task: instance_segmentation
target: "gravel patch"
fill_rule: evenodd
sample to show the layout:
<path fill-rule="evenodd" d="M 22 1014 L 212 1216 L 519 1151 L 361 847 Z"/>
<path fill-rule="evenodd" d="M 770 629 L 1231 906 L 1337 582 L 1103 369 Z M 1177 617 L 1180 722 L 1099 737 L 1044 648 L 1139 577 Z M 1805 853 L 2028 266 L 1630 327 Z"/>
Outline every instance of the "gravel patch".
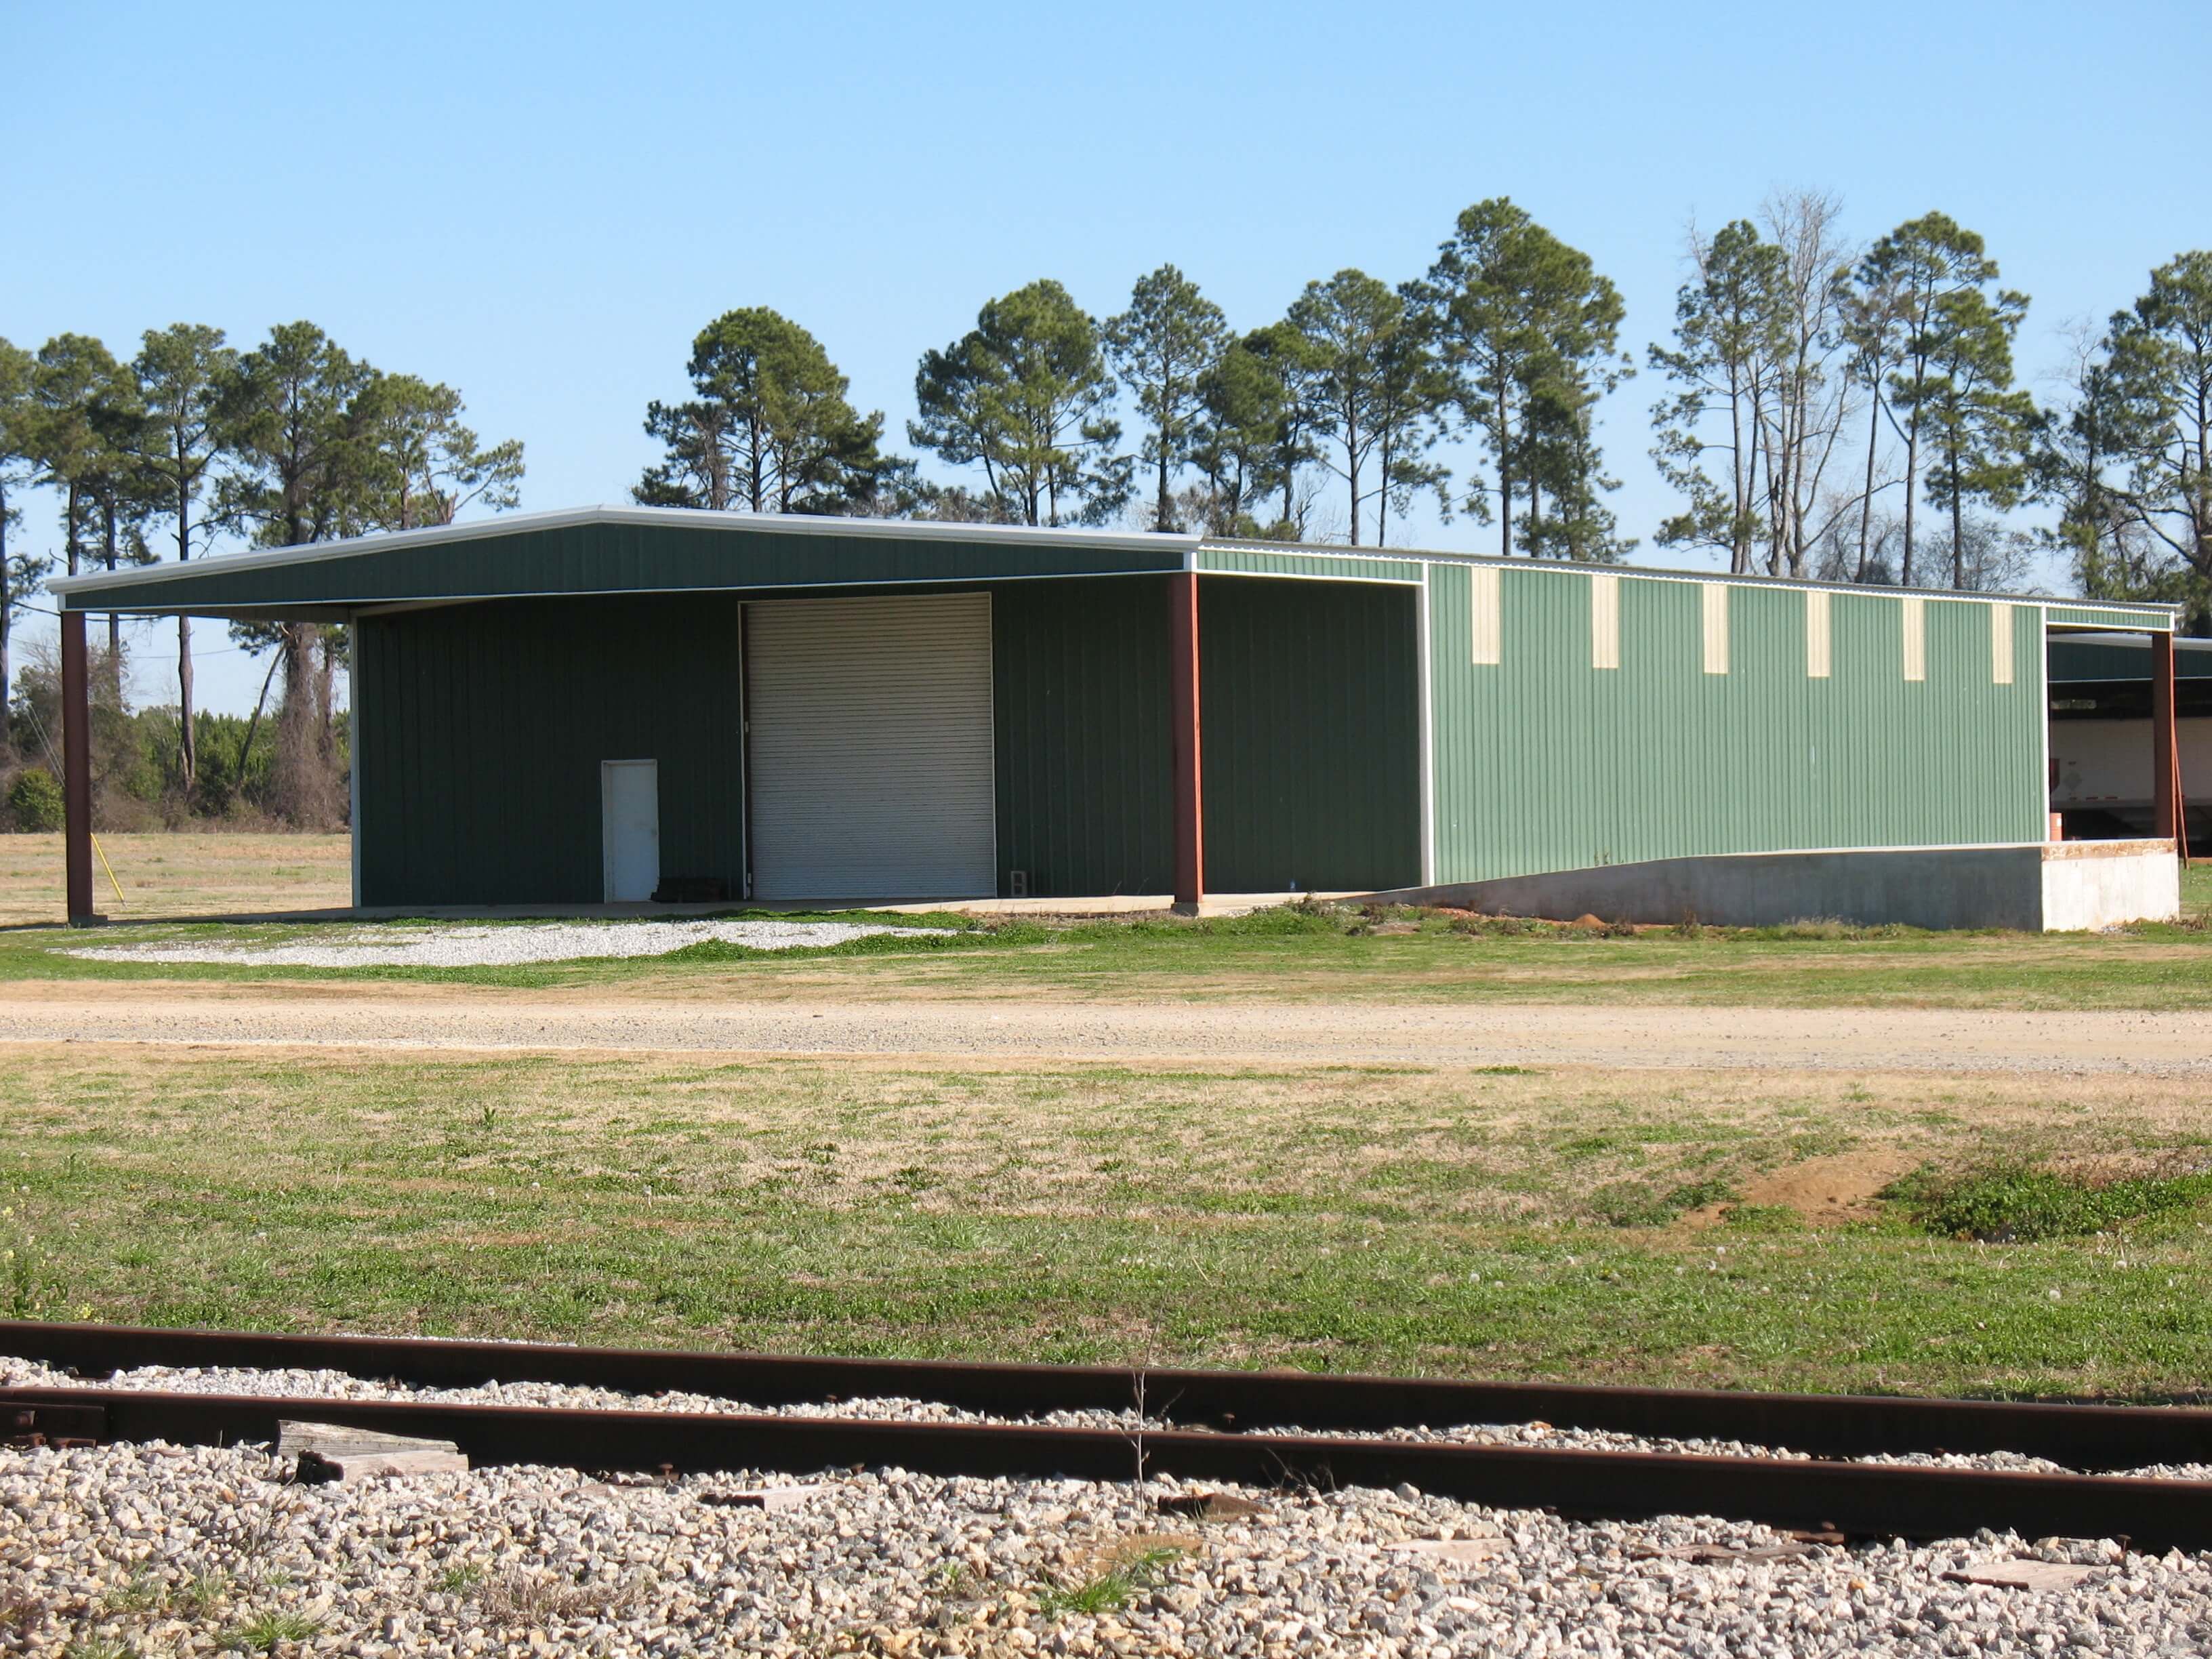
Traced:
<path fill-rule="evenodd" d="M 745 1413 L 807 1419 L 848 1419 L 969 1424 L 1019 1423 L 1127 1432 L 1173 1429 L 1176 1425 L 1128 1411 L 1059 1410 L 1014 1418 L 969 1411 L 938 1401 L 890 1396 L 768 1406 L 680 1391 L 645 1394 L 534 1381 L 497 1382 L 461 1388 L 418 1388 L 325 1370 L 148 1366 L 122 1370 L 106 1379 L 82 1380 L 31 1361 L 0 1355 L 0 1387 L 94 1388 L 324 1400 L 398 1401 L 563 1409 L 640 1410 L 685 1413 Z M 1528 1422 L 1401 1427 L 1370 1431 L 1313 1430 L 1290 1424 L 1252 1427 L 1251 1431 L 1336 1438 L 1377 1438 L 1445 1445 L 1521 1445 L 1576 1450 L 1659 1452 L 1809 1462 L 1809 1453 L 1742 1441 L 1636 1436 L 1622 1432 Z M 1882 1454 L 1850 1461 L 1961 1469 L 2055 1474 L 2076 1473 L 2049 1460 L 2005 1451 L 1980 1454 Z M 2212 1464 L 2173 1464 L 2138 1470 L 2094 1471 L 2170 1480 L 2212 1480 Z"/>
<path fill-rule="evenodd" d="M 23 981 L 0 996 L 0 1042 L 345 1046 L 398 1049 L 759 1053 L 1065 1061 L 1289 1065 L 1406 1064 L 1446 1068 L 1500 1065 L 1961 1073 L 2212 1075 L 2212 1013 L 2155 1014 L 2084 1009 L 2064 1016 L 1991 1010 L 1588 1007 L 1486 1001 L 1460 1006 L 1337 1002 L 1326 1008 L 1244 1002 L 1126 1003 L 995 998 L 756 1000 L 545 998 L 487 991 L 466 1002 L 403 998 L 365 983 L 349 1001 L 286 1000 L 229 988 L 108 982 L 92 994 Z"/>
<path fill-rule="evenodd" d="M 885 933 L 943 936 L 951 929 L 834 921 L 653 921 L 606 923 L 343 929 L 343 942 L 262 945 L 246 943 L 137 944 L 71 950 L 64 954 L 94 960 L 169 963 L 233 963 L 252 966 L 359 967 L 368 966 L 455 967 L 511 965 L 577 959 L 660 956 L 704 941 L 718 941 L 763 951 L 829 947 Z"/>
<path fill-rule="evenodd" d="M 608 1481 L 565 1470 L 517 1467 L 301 1487 L 262 1449 L 148 1446 L 0 1452 L 0 1651 L 200 1655 L 279 1632 L 275 1650 L 338 1655 L 693 1654 L 1444 1656 L 2194 1655 L 2212 1645 L 2212 1557 L 2129 1555 L 2110 1540 L 2027 1540 L 1992 1533 L 1932 1546 L 1806 1547 L 1759 1528 L 1692 1518 L 1597 1525 L 1460 1504 L 1414 1489 L 1247 1493 L 1259 1514 L 1206 1523 L 1159 1516 L 1146 1501 L 1184 1488 L 935 1478 L 895 1470 L 808 1479 L 787 1508 L 742 1508 L 728 1501 L 752 1474 Z M 2030 1587 L 2004 1588 L 1952 1578 L 2036 1561 Z"/>

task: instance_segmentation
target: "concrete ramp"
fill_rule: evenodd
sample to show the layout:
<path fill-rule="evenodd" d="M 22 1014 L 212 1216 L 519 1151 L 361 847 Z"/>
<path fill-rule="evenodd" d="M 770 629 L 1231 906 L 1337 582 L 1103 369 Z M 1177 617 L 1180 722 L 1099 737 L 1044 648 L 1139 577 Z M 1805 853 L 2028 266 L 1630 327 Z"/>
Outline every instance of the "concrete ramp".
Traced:
<path fill-rule="evenodd" d="M 1450 906 L 1486 913 L 1565 921 L 1585 915 L 1647 924 L 1678 923 L 1687 918 L 1717 927 L 1764 927 L 1818 919 L 1867 926 L 1897 924 L 1933 929 L 2093 930 L 2141 921 L 2170 921 L 2179 915 L 2179 874 L 2174 844 L 2167 839 L 1894 848 L 1814 850 L 1675 858 L 1412 889 L 1374 896 L 1387 901 Z"/>

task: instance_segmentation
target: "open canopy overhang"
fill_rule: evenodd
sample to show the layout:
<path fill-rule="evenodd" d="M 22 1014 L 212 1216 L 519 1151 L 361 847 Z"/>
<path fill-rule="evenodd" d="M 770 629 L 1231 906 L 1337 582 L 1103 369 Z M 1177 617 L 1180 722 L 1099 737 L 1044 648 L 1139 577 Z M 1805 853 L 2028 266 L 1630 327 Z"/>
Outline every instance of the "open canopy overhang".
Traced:
<path fill-rule="evenodd" d="M 145 615 L 191 614 L 246 620 L 343 621 L 349 614 L 390 607 L 520 598 L 942 584 L 1036 578 L 1175 572 L 1188 568 L 1200 538 L 1182 535 L 708 512 L 678 508 L 604 506 L 499 518 L 63 579 L 50 584 L 63 610 Z"/>

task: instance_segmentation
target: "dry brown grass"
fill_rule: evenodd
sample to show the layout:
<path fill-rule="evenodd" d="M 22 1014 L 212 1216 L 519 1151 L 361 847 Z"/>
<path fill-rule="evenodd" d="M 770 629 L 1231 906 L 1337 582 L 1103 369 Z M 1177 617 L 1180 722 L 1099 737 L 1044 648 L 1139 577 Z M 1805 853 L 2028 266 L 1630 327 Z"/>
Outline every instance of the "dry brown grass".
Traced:
<path fill-rule="evenodd" d="M 17 1047 L 0 1079 L 8 1226 L 40 1240 L 30 1287 L 106 1318 L 193 1325 L 425 1332 L 721 1347 L 1170 1364 L 1291 1364 L 1371 1370 L 1814 1386 L 2160 1394 L 2201 1387 L 2212 1344 L 2203 1293 L 2212 1207 L 2154 1218 L 2123 1234 L 2000 1249 L 1929 1235 L 1872 1194 L 1895 1172 L 2011 1160 L 2203 1169 L 2207 1152 L 2197 1081 L 2145 1077 L 1290 1066 L 1209 1067 L 567 1054 L 69 1045 Z"/>
<path fill-rule="evenodd" d="M 97 842 L 113 873 L 94 858 L 95 906 L 116 922 L 215 915 L 341 908 L 350 903 L 350 841 L 348 836 L 325 834 L 157 832 L 100 835 Z M 58 834 L 0 834 L 0 926 L 58 922 L 64 919 L 63 837 Z"/>

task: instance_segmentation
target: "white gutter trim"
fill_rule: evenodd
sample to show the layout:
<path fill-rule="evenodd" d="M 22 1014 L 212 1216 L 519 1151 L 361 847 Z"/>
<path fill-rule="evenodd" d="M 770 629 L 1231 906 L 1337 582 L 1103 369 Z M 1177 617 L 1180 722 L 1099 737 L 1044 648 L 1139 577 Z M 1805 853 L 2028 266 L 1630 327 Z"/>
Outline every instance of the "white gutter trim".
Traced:
<path fill-rule="evenodd" d="M 1146 532 L 789 514 L 760 514 L 684 508 L 598 505 L 582 507 L 486 517 L 459 524 L 375 534 L 264 550 L 206 556 L 191 565 L 159 564 L 113 573 L 91 573 L 49 581 L 48 590 L 57 594 L 100 593 L 141 584 L 307 564 L 408 547 L 444 545 L 482 538 L 593 525 L 628 526 L 708 531 L 748 531 L 799 536 L 836 536 L 923 542 L 1000 542 L 1034 546 L 1148 550 L 1180 546 L 1189 561 L 1201 538 L 1194 532 Z"/>

